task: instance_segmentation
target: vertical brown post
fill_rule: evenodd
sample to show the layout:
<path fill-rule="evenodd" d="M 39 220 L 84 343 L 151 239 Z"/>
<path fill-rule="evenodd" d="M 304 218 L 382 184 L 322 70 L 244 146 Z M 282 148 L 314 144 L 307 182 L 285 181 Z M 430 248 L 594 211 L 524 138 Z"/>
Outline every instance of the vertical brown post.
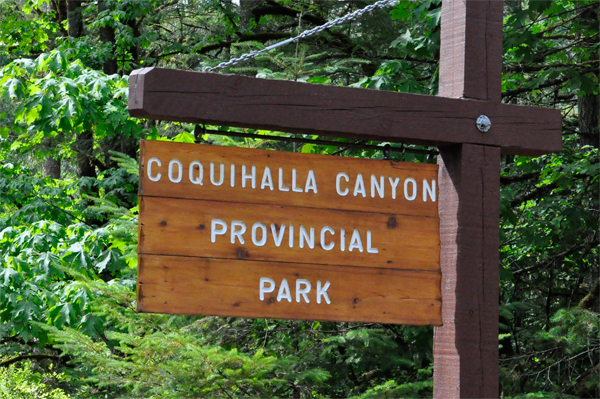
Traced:
<path fill-rule="evenodd" d="M 434 397 L 446 399 L 455 398 L 498 398 L 498 371 L 499 211 L 500 148 L 468 144 L 458 144 L 441 148 L 438 159 L 440 196 L 439 204 L 441 244 L 442 289 L 443 307 L 442 315 L 443 325 L 434 329 Z M 501 97 L 502 27 L 503 2 L 498 0 L 445 0 L 442 7 L 440 82 L 439 95 L 444 97 L 467 98 L 499 102 Z"/>

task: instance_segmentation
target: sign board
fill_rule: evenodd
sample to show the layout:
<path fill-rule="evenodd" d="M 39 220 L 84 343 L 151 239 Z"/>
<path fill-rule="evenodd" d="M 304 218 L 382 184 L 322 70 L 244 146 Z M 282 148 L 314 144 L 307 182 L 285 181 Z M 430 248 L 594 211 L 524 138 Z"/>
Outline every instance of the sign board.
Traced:
<path fill-rule="evenodd" d="M 433 198 L 420 197 L 426 180 L 436 178 L 431 166 L 278 153 L 202 147 L 142 144 L 141 234 L 139 279 L 138 302 L 139 310 L 154 312 L 441 325 L 434 330 L 434 398 L 498 397 L 498 265 L 500 153 L 535 156 L 562 150 L 561 110 L 501 104 L 503 2 L 494 0 L 445 1 L 442 8 L 439 86 L 439 97 L 187 71 L 145 68 L 130 73 L 129 110 L 131 117 L 254 128 L 337 137 L 440 146 L 438 187 L 432 189 L 439 203 L 440 228 Z M 206 173 L 212 161 L 219 172 L 221 162 L 230 167 L 221 174 L 234 173 L 233 187 L 227 188 L 226 176 L 215 190 L 205 181 L 201 185 L 191 163 L 196 159 Z M 284 244 L 283 224 L 305 227 L 304 248 Z M 155 209 L 171 204 L 185 220 L 153 216 L 144 208 L 151 196 Z M 220 219 L 229 230 L 215 222 L 215 241 L 206 239 L 206 220 Z M 282 186 L 261 186 L 268 166 L 272 180 L 281 171 Z M 160 172 L 179 182 L 171 184 L 156 175 L 150 158 L 162 159 Z M 196 248 L 181 257 L 173 247 L 182 240 Z M 482 116 L 488 116 L 492 128 L 482 132 L 475 123 Z M 308 172 L 313 171 L 318 191 L 310 191 Z M 242 244 L 235 233 L 249 234 L 256 234 Z M 354 230 L 361 237 L 362 252 L 358 250 Z M 445 305 L 441 316 L 440 287 Z M 175 201 L 188 201 L 186 206 L 173 205 Z M 440 257 L 444 282 L 440 285 Z M 331 237 L 340 240 L 330 249 Z M 257 166 L 253 188 L 252 166 Z M 314 239 L 314 248 L 305 247 Z"/>
<path fill-rule="evenodd" d="M 138 309 L 143 312 L 342 321 L 355 321 L 428 325 L 439 325 L 441 321 L 437 165 L 408 163 L 192 144 L 151 141 L 142 141 L 140 167 L 140 219 Z"/>

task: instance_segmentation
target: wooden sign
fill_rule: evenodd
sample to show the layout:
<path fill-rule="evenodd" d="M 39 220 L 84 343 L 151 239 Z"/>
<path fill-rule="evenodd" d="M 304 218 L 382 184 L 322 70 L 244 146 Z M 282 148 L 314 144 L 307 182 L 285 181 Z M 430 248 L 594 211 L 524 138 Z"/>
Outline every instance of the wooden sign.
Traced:
<path fill-rule="evenodd" d="M 439 188 L 440 249 L 431 245 L 431 251 L 441 255 L 443 309 L 441 326 L 434 329 L 434 398 L 498 397 L 499 182 L 501 153 L 533 156 L 562 151 L 561 110 L 501 104 L 502 38 L 503 2 L 495 0 L 447 0 L 442 6 L 439 87 L 439 97 L 223 75 L 152 68 L 139 69 L 130 74 L 129 111 L 133 117 L 245 127 L 350 138 L 439 146 Z M 371 246 L 379 251 L 366 257 L 356 256 L 357 264 L 333 267 L 324 257 L 312 256 L 327 263 L 293 264 L 297 274 L 288 279 L 289 262 L 253 261 L 257 253 L 266 258 L 267 250 L 248 251 L 244 270 L 229 268 L 230 275 L 215 278 L 216 262 L 234 263 L 228 260 L 190 256 L 169 267 L 187 270 L 173 277 L 166 269 L 159 275 L 162 260 L 141 255 L 140 274 L 150 285 L 169 281 L 149 297 L 138 291 L 142 309 L 157 311 L 178 304 L 169 310 L 188 313 L 199 309 L 197 295 L 212 301 L 211 309 L 200 309 L 208 314 L 227 314 L 250 315 L 295 318 L 377 321 L 422 324 L 440 324 L 438 301 L 420 316 L 416 305 L 439 299 L 437 290 L 432 297 L 428 278 L 417 281 L 413 277 L 435 276 L 439 269 L 412 269 L 419 262 L 408 254 L 427 245 L 429 235 L 421 233 L 429 214 L 427 200 L 419 204 L 419 185 L 413 200 L 400 197 L 413 172 L 408 165 L 393 170 L 400 179 L 390 208 L 385 208 L 393 187 L 389 186 L 383 197 L 369 197 L 370 174 L 388 176 L 385 171 L 370 172 L 380 162 L 360 161 L 339 187 L 349 189 L 348 194 L 334 203 L 353 216 L 351 223 L 365 222 L 361 227 L 335 226 L 329 220 L 332 204 L 323 199 L 321 226 L 331 226 L 340 236 L 341 228 L 371 231 Z M 296 224 L 302 208 L 311 208 L 312 199 L 322 196 L 320 191 L 304 204 L 278 203 L 279 199 L 291 200 L 295 193 L 277 193 L 255 218 L 266 218 L 279 206 Z M 387 215 L 391 225 L 401 226 L 426 239 L 409 242 L 393 228 L 383 229 L 380 220 Z M 326 176 L 339 176 L 339 161 L 327 157 L 328 165 L 307 165 L 308 170 L 324 170 Z M 261 278 L 272 272 L 271 280 L 262 280 L 264 300 L 248 302 L 257 289 L 251 278 Z M 318 280 L 311 303 L 303 303 L 303 281 Z M 232 296 L 215 293 L 209 281 L 219 281 Z M 480 131 L 476 123 L 480 116 L 487 116 L 491 124 Z M 397 235 L 395 246 L 381 238 L 382 231 Z M 192 293 L 191 279 L 202 280 L 207 284 Z M 200 191 L 182 182 L 181 195 Z M 331 269 L 343 273 L 337 277 L 319 277 Z M 323 306 L 325 286 L 332 304 Z M 154 269 L 153 280 L 144 269 L 145 264 Z M 332 298 L 340 277 L 343 289 Z M 363 183 L 350 180 L 360 172 Z M 388 264 L 381 259 L 392 260 L 387 268 L 372 265 Z M 328 185 L 333 199 L 340 198 Z M 254 195 L 248 189 L 241 197 Z M 361 183 L 366 184 L 362 200 Z M 303 260 L 307 252 L 297 252 Z M 354 210 L 353 205 L 368 207 Z M 293 160 L 298 155 L 285 154 Z M 184 299 L 177 294 L 186 291 Z"/>
<path fill-rule="evenodd" d="M 437 165 L 405 163 L 180 143 L 142 141 L 140 168 L 140 219 L 138 309 L 144 312 L 235 316 L 440 325 L 441 317 Z"/>

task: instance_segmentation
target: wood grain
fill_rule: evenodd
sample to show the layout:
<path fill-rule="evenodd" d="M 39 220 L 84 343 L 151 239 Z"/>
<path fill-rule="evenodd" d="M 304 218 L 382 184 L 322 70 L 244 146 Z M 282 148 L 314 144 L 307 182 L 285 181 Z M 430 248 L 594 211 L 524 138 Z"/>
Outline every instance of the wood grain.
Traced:
<path fill-rule="evenodd" d="M 138 310 L 142 312 L 292 319 L 371 322 L 422 325 L 439 325 L 441 320 L 440 279 L 440 272 L 419 272 L 387 269 L 313 265 L 293 265 L 272 262 L 236 261 L 217 259 L 168 256 L 141 255 L 139 266 L 138 293 Z M 295 279 L 305 279 L 311 281 L 312 289 L 307 295 L 310 303 L 306 303 L 301 296 L 301 303 L 295 301 Z M 266 293 L 262 302 L 259 296 L 260 277 L 270 277 L 278 284 L 273 293 Z M 282 278 L 287 278 L 293 302 L 276 300 Z M 318 280 L 324 286 L 328 280 L 331 286 L 326 290 L 331 303 L 327 304 L 322 296 L 320 305 L 316 301 L 315 287 Z"/>
<path fill-rule="evenodd" d="M 463 144 L 443 147 L 438 155 L 440 190 L 440 219 L 443 313 L 443 326 L 434 328 L 434 398 L 454 399 L 463 398 L 497 398 L 499 390 L 498 330 L 499 250 L 499 201 L 500 149 L 493 147 Z M 442 16 L 440 75 L 440 95 L 451 97 L 468 97 L 500 103 L 501 87 L 502 17 L 503 2 L 491 0 L 452 1 L 443 3 Z"/>
<path fill-rule="evenodd" d="M 156 141 L 141 141 L 140 160 L 140 195 L 162 197 L 195 199 L 307 207 L 325 209 L 356 210 L 361 211 L 437 217 L 437 205 L 427 191 L 424 202 L 424 187 L 423 180 L 427 180 L 428 188 L 434 188 L 434 197 L 437 201 L 437 175 L 437 165 L 364 159 L 229 147 Z M 168 177 L 169 163 L 174 159 L 180 161 L 184 170 L 180 183 L 172 183 Z M 191 183 L 189 176 L 190 165 L 195 161 L 201 162 L 203 171 L 202 185 Z M 415 179 L 416 186 L 416 198 L 407 201 L 404 186 L 407 178 Z M 225 177 L 221 186 L 212 185 L 210 177 L 210 162 L 214 163 L 215 181 L 220 181 L 220 164 L 224 164 Z M 300 192 L 292 190 L 305 190 L 309 170 L 313 170 L 317 189 Z M 241 176 L 244 166 L 247 174 L 251 174 L 252 166 L 256 167 L 255 188 L 251 187 L 251 179 L 245 179 L 243 188 Z M 273 179 L 273 191 L 267 186 L 261 190 L 262 179 L 267 166 Z M 340 189 L 349 191 L 344 197 L 336 192 L 336 177 L 339 172 L 347 173 L 348 179 L 340 177 Z M 361 194 L 353 196 L 358 174 L 364 182 L 365 197 Z M 150 165 L 153 177 L 162 174 L 159 182 L 148 179 L 148 160 L 153 158 L 161 161 L 161 168 L 155 161 Z M 383 175 L 383 199 L 372 183 L 372 175 L 379 186 Z M 279 191 L 279 171 L 282 167 L 282 187 L 289 191 Z M 406 187 L 409 199 L 413 194 L 413 183 L 408 183 Z M 235 165 L 234 187 L 231 187 L 231 164 Z M 193 167 L 193 178 L 199 179 L 199 165 Z M 174 166 L 173 176 L 178 177 L 179 166 Z M 296 172 L 296 185 L 292 186 L 292 173 Z"/>
<path fill-rule="evenodd" d="M 142 254 L 173 255 L 231 259 L 240 261 L 251 260 L 388 268 L 439 271 L 439 220 L 434 217 L 423 217 L 376 213 L 341 211 L 294 207 L 196 200 L 150 197 L 140 197 L 140 235 L 138 252 Z M 263 223 L 267 230 L 267 240 L 263 247 L 253 244 L 251 237 L 252 225 L 257 222 Z M 314 249 L 310 249 L 306 241 L 303 249 L 299 247 L 299 236 L 300 224 L 309 232 L 312 225 L 315 229 L 314 238 Z M 231 224 L 233 220 L 245 222 L 244 245 L 236 237 L 235 244 L 231 244 Z M 214 218 L 228 223 L 227 234 L 215 236 L 215 242 L 211 242 L 211 223 Z M 356 249 L 349 252 L 351 237 L 355 228 L 360 234 L 363 252 Z M 280 246 L 275 245 L 270 225 L 285 226 Z M 326 233 L 324 245 L 335 244 L 332 250 L 324 250 L 321 246 L 320 231 L 325 226 L 330 226 L 336 234 Z M 371 231 L 372 247 L 378 249 L 378 253 L 367 253 L 367 231 Z M 293 248 L 289 247 L 289 225 L 294 225 L 294 239 Z M 346 230 L 345 251 L 341 251 L 340 237 L 342 228 Z M 262 230 L 257 230 L 256 239 L 262 240 Z M 276 226 L 276 233 L 279 238 L 280 231 Z"/>
<path fill-rule="evenodd" d="M 189 144 L 142 141 L 140 169 L 140 214 L 138 251 L 140 258 L 138 289 L 140 311 L 232 316 L 422 324 L 438 324 L 441 316 L 439 250 L 439 219 L 437 215 L 437 192 L 423 196 L 423 179 L 427 179 L 429 188 L 437 178 L 437 165 L 411 164 Z M 263 301 L 259 299 L 258 283 L 261 277 L 269 277 L 279 281 L 285 277 L 294 285 L 295 279 L 308 279 L 316 290 L 317 281 L 331 281 L 332 304 L 277 302 L 270 296 Z M 350 181 L 343 181 L 341 190 L 349 189 L 348 196 L 340 196 L 336 188 L 336 175 L 343 171 Z M 274 189 L 260 188 L 265 167 L 270 168 Z M 365 195 L 352 196 L 358 174 L 363 175 Z M 384 199 L 371 183 L 371 175 L 385 182 Z M 246 187 L 242 187 L 242 168 L 247 175 L 256 166 L 254 189 L 251 178 L 245 180 Z M 411 179 L 407 196 L 413 197 L 412 183 L 417 185 L 416 197 L 409 201 L 404 192 L 404 182 Z M 232 237 L 233 221 L 246 230 L 241 236 Z M 314 189 L 308 190 L 305 182 L 311 170 L 314 175 Z M 390 177 L 397 182 L 396 199 L 391 194 Z M 212 180 L 209 172 L 211 161 L 219 170 Z M 282 175 L 287 192 L 279 189 L 279 167 Z M 224 183 L 219 183 L 221 162 L 224 166 Z M 198 184 L 200 175 L 198 162 L 203 165 L 202 185 Z M 235 165 L 233 187 L 231 183 L 231 165 Z M 294 229 L 290 246 L 290 226 Z M 301 247 L 301 228 L 305 232 Z M 213 234 L 213 230 L 221 230 L 222 234 Z"/>
<path fill-rule="evenodd" d="M 454 98 L 467 98 L 479 100 L 488 100 L 499 104 L 501 100 L 502 36 L 502 24 L 503 2 L 496 0 L 477 0 L 477 5 L 470 1 L 448 1 L 443 4 L 441 22 L 441 40 L 443 44 L 440 49 L 440 71 L 439 96 Z"/>
<path fill-rule="evenodd" d="M 133 117 L 265 129 L 297 133 L 441 146 L 456 143 L 470 143 L 501 147 L 503 154 L 538 155 L 562 150 L 560 110 L 502 104 L 498 102 L 454 99 L 422 95 L 264 79 L 155 68 L 143 68 L 130 74 L 129 112 Z M 492 129 L 484 134 L 477 130 L 475 120 L 484 113 L 491 119 Z"/>
<path fill-rule="evenodd" d="M 469 145 L 464 145 L 457 148 L 440 148 L 440 181 L 442 195 L 440 199 L 442 288 L 443 296 L 443 326 L 436 328 L 434 334 L 434 398 L 492 398 L 498 396 L 498 344 L 499 246 L 499 194 L 500 154 L 497 148 Z"/>

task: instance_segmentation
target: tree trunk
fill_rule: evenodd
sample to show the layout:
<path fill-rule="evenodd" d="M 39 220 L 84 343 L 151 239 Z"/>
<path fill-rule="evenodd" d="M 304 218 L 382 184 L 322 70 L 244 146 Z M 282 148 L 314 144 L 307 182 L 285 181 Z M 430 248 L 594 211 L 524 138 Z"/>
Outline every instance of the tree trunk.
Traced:
<path fill-rule="evenodd" d="M 141 35 L 139 28 L 135 19 L 127 19 L 127 24 L 131 29 L 134 42 L 129 46 L 128 51 L 131 54 L 133 67 L 137 67 L 139 62 L 140 54 L 140 48 L 139 43 L 137 40 Z"/>
<path fill-rule="evenodd" d="M 594 94 L 586 94 L 579 97 L 578 100 L 579 125 L 580 139 L 582 145 L 590 145 L 599 148 L 599 121 L 600 105 L 599 96 Z"/>
<path fill-rule="evenodd" d="M 68 17 L 68 35 L 73 38 L 80 38 L 83 34 L 83 29 L 82 6 L 82 1 L 72 0 L 67 1 Z"/>
<path fill-rule="evenodd" d="M 62 36 L 67 36 L 68 32 L 64 28 L 63 21 L 67 20 L 68 9 L 67 0 L 52 0 L 51 5 L 55 12 L 55 16 L 54 20 L 60 28 Z"/>
<path fill-rule="evenodd" d="M 599 148 L 599 124 L 600 102 L 599 100 L 600 94 L 587 93 L 578 97 L 578 108 L 580 140 L 582 145 L 590 145 Z M 598 22 L 598 7 L 593 7 L 583 12 L 578 20 L 582 25 L 586 25 L 590 27 L 597 26 Z M 575 2 L 575 11 L 579 13 L 582 7 L 578 2 Z M 597 59 L 600 57 L 600 50 L 590 53 Z M 575 33 L 576 40 L 579 40 L 581 36 L 581 30 Z M 600 78 L 600 74 L 596 73 L 597 78 Z"/>
<path fill-rule="evenodd" d="M 74 148 L 77 154 L 76 159 L 76 163 L 79 177 L 91 177 L 96 178 L 97 176 L 93 160 L 93 153 L 94 139 L 92 131 L 84 131 L 76 136 Z"/>
<path fill-rule="evenodd" d="M 70 28 L 71 23 L 69 10 L 71 6 L 70 2 L 66 0 L 52 0 L 50 4 L 56 14 L 54 20 L 60 28 L 62 36 L 71 36 L 69 31 L 64 29 L 64 21 L 67 20 Z M 57 155 L 50 155 L 45 157 L 42 169 L 44 177 L 50 177 L 54 179 L 60 179 L 61 175 L 61 158 Z M 50 149 L 55 147 L 57 142 L 56 138 L 51 138 L 45 137 L 42 144 L 46 148 Z"/>
<path fill-rule="evenodd" d="M 597 311 L 598 307 L 599 307 L 598 303 L 598 299 L 600 294 L 600 279 L 596 280 L 592 288 L 589 292 L 580 302 L 578 306 L 583 309 L 587 309 Z"/>
<path fill-rule="evenodd" d="M 131 30 L 132 38 L 132 42 L 128 45 L 127 51 L 131 56 L 131 64 L 129 69 L 123 72 L 128 75 L 131 70 L 137 68 L 139 64 L 140 54 L 140 44 L 138 39 L 140 38 L 141 34 L 138 23 L 139 21 L 134 17 L 135 13 L 132 7 L 125 10 L 131 16 L 123 21 Z"/>
<path fill-rule="evenodd" d="M 118 73 L 118 66 L 117 61 L 115 55 L 115 47 L 116 39 L 115 32 L 113 27 L 109 25 L 105 25 L 100 27 L 100 40 L 105 44 L 110 44 L 111 50 L 108 55 L 104 62 L 103 67 L 103 72 L 108 75 L 110 75 Z M 98 14 L 108 10 L 105 0 L 99 0 L 98 3 Z"/>
<path fill-rule="evenodd" d="M 46 156 L 43 167 L 43 177 L 49 177 L 55 179 L 60 179 L 61 175 L 61 159 L 55 159 L 51 156 Z"/>
<path fill-rule="evenodd" d="M 75 135 L 75 140 L 74 149 L 77 153 L 76 160 L 77 169 L 79 177 L 97 177 L 95 166 L 93 150 L 94 146 L 94 136 L 92 131 L 84 131 Z M 70 37 L 75 39 L 80 38 L 83 34 L 82 1 L 76 0 L 68 0 L 68 32 Z"/>
<path fill-rule="evenodd" d="M 253 17 L 252 10 L 257 7 L 261 6 L 264 2 L 264 0 L 240 0 L 239 3 L 238 14 L 239 12 L 239 27 L 240 31 L 245 32 L 249 27 L 250 21 Z"/>
<path fill-rule="evenodd" d="M 137 154 L 139 138 L 129 138 L 118 134 L 114 137 L 110 138 L 105 138 L 100 145 L 104 154 L 104 164 L 107 169 L 118 167 L 111 159 L 110 151 L 115 151 L 123 153 L 135 159 Z M 103 66 L 103 70 L 105 74 L 115 74 L 119 72 L 118 69 L 117 59 L 114 55 L 116 47 L 116 38 L 113 26 L 104 26 L 100 28 L 100 38 L 103 43 L 110 44 L 112 49 L 110 58 L 106 59 Z M 134 39 L 136 39 L 141 35 L 135 19 L 131 19 L 124 22 L 132 29 Z M 137 63 L 139 59 L 139 44 L 136 43 L 129 47 L 128 51 L 130 52 L 133 59 L 133 63 Z M 98 1 L 98 13 L 108 10 L 105 0 Z"/>
<path fill-rule="evenodd" d="M 112 138 L 105 138 L 102 147 L 104 155 L 104 164 L 107 169 L 114 168 L 118 166 L 115 162 L 110 159 L 111 157 L 110 151 L 114 151 L 122 153 L 132 158 L 136 158 L 139 147 L 139 139 L 137 138 L 125 137 L 121 135 L 118 135 Z"/>

